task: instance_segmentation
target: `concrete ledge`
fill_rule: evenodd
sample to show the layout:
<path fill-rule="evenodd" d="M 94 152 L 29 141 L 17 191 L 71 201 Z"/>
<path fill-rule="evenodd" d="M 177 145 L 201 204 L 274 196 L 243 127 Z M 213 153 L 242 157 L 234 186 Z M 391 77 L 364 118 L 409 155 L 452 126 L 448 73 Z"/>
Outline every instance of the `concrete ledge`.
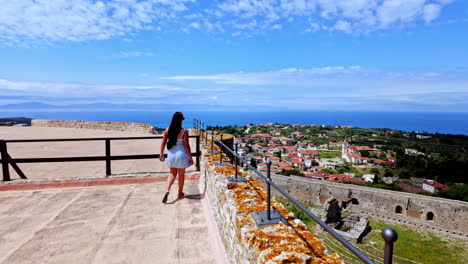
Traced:
<path fill-rule="evenodd" d="M 235 183 L 229 182 L 226 178 L 234 176 L 234 166 L 215 166 L 214 162 L 219 162 L 219 154 L 210 154 L 206 151 L 211 150 L 211 146 L 204 146 L 202 150 L 203 156 L 201 166 L 201 189 L 205 189 L 216 222 L 230 263 L 343 263 L 342 259 L 335 253 L 329 254 L 323 243 L 307 230 L 303 222 L 297 219 L 280 204 L 272 199 L 271 206 L 280 213 L 288 222 L 257 227 L 250 213 L 266 210 L 266 193 L 263 187 L 253 177 L 239 171 L 239 176 L 246 177 L 248 181 Z M 229 162 L 229 158 L 224 158 L 223 162 Z M 219 150 L 217 146 L 213 146 L 215 150 Z"/>

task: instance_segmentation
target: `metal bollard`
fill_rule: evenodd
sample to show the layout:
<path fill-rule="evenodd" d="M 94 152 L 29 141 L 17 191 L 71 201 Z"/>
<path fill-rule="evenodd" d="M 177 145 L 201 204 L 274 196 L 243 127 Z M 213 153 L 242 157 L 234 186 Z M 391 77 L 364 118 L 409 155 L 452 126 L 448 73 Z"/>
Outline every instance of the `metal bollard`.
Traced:
<path fill-rule="evenodd" d="M 271 192 L 270 188 L 271 189 L 270 183 L 267 180 L 267 219 L 270 220 L 271 220 L 271 211 L 270 206 Z M 271 165 L 272 163 L 269 159 L 266 164 L 267 164 L 267 177 L 270 181 L 271 179 Z"/>
<path fill-rule="evenodd" d="M 381 233 L 381 235 L 385 242 L 384 255 L 384 264 L 392 264 L 393 250 L 393 246 L 394 242 L 396 242 L 398 238 L 396 231 L 391 228 L 385 228 Z"/>

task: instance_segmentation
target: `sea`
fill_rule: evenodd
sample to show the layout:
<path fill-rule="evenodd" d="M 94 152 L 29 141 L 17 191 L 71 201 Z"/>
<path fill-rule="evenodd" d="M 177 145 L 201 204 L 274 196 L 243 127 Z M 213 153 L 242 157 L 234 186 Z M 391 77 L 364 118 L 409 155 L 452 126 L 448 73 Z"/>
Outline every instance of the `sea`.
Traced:
<path fill-rule="evenodd" d="M 225 112 L 203 111 L 184 111 L 185 118 L 184 127 L 189 128 L 193 127 L 193 119 L 201 120 L 206 126 L 214 126 L 258 124 L 270 123 L 305 124 L 326 125 L 330 126 L 341 125 L 347 125 L 364 128 L 387 128 L 410 132 L 424 132 L 450 134 L 459 134 L 468 135 L 468 113 L 447 113 L 397 112 L 282 112 Z M 148 124 L 159 128 L 163 128 L 169 125 L 173 112 L 165 111 L 118 111 L 114 110 L 108 111 L 74 111 L 44 110 L 42 111 L 11 111 L 0 113 L 0 117 L 26 117 L 38 119 L 61 120 L 101 121 L 118 122 L 132 122 Z"/>

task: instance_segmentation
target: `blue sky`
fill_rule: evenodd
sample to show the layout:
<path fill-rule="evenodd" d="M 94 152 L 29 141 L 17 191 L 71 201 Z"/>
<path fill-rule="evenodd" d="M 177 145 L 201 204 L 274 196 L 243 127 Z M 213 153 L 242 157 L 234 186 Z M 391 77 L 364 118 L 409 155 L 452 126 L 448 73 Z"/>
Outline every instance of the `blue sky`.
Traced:
<path fill-rule="evenodd" d="M 21 1 L 0 0 L 0 105 L 33 102 L 61 105 L 95 103 L 136 104 L 202 104 L 227 109 L 237 106 L 283 110 L 327 110 L 455 112 L 468 112 L 468 1 L 462 0 L 226 0 L 209 1 L 189 0 L 122 0 L 118 1 L 64 0 Z"/>

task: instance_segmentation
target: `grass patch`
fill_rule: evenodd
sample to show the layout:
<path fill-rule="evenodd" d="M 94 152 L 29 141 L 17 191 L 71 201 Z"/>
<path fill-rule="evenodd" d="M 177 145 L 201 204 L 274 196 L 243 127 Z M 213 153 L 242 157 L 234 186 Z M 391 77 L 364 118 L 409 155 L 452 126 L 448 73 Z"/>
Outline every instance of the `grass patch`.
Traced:
<path fill-rule="evenodd" d="M 383 259 L 384 242 L 381 236 L 381 230 L 387 227 L 393 228 L 398 234 L 398 239 L 394 246 L 393 264 L 415 264 L 419 263 L 424 264 L 459 264 L 468 263 L 468 241 L 443 237 L 427 232 L 418 231 L 405 226 L 393 224 L 388 224 L 380 220 L 370 219 L 371 232 L 367 237 L 363 244 L 352 243 L 365 254 L 377 263 L 382 263 Z M 281 197 L 274 198 L 282 204 L 299 219 L 303 221 L 311 232 L 318 238 L 322 240 L 330 253 L 336 252 L 342 257 L 345 263 L 363 263 L 329 234 L 321 229 L 317 223 L 286 199 Z M 315 205 L 303 204 L 309 208 L 321 209 L 323 207 Z"/>
<path fill-rule="evenodd" d="M 322 151 L 319 151 L 319 157 L 322 158 L 341 158 L 341 152 Z"/>

